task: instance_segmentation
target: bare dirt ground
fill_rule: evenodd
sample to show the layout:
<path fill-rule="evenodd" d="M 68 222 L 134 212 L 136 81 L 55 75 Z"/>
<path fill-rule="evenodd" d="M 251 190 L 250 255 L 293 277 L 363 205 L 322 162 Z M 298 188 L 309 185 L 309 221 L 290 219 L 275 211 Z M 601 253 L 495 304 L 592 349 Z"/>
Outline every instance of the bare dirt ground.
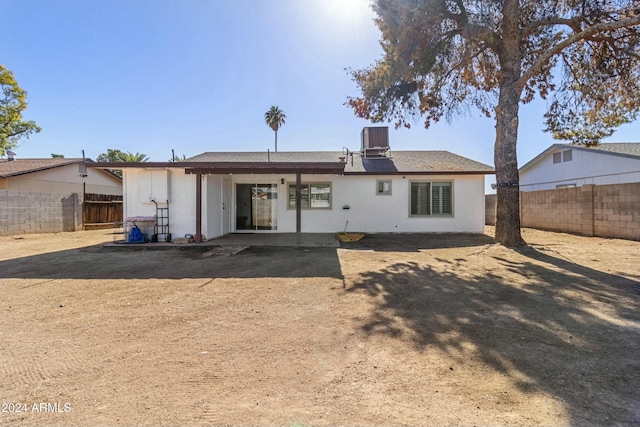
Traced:
<path fill-rule="evenodd" d="M 640 242 L 582 237 L 524 229 L 529 248 L 513 250 L 492 244 L 492 228 L 484 235 L 375 235 L 339 248 L 249 248 L 231 256 L 211 256 L 196 250 L 112 250 L 98 245 L 114 238 L 106 231 L 0 237 L 0 425 L 279 425 L 283 426 L 486 425 L 640 425 Z"/>

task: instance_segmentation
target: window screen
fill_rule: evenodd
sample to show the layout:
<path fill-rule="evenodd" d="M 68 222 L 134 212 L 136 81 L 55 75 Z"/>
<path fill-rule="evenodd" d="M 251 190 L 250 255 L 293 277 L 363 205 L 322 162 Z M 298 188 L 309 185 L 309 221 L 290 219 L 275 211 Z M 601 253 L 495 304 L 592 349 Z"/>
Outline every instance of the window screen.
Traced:
<path fill-rule="evenodd" d="M 452 194 L 451 183 L 432 183 L 432 214 L 437 215 L 444 215 L 452 213 Z"/>
<path fill-rule="evenodd" d="M 412 182 L 410 188 L 411 196 L 410 205 L 410 216 L 441 215 L 452 215 L 453 211 L 452 182 Z"/>

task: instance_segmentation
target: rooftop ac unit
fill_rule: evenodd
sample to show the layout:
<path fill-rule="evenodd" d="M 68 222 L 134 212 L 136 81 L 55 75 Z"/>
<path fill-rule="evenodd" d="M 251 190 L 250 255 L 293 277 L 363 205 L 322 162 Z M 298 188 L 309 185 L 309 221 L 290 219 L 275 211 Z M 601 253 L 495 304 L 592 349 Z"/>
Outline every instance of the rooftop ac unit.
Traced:
<path fill-rule="evenodd" d="M 361 151 L 364 158 L 382 158 L 386 157 L 386 154 L 389 149 L 389 127 L 366 127 L 362 129 L 361 138 L 362 146 Z"/>

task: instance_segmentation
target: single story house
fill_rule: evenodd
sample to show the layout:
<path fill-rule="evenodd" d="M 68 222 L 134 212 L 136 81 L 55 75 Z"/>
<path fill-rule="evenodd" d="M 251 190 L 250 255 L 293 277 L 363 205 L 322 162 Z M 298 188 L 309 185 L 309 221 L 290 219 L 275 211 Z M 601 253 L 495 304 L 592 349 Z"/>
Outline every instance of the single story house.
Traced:
<path fill-rule="evenodd" d="M 594 184 L 598 185 L 631 183 L 640 182 L 640 143 L 603 143 L 593 147 L 586 147 L 567 144 L 554 144 L 520 168 L 520 191 L 532 191 L 571 187 L 580 187 L 587 184 Z"/>
<path fill-rule="evenodd" d="M 193 233 L 197 240 L 214 238 L 230 233 L 323 233 L 344 231 L 376 233 L 401 232 L 464 232 L 481 233 L 484 229 L 484 175 L 495 173 L 492 167 L 446 151 L 390 151 L 388 143 L 388 128 L 373 127 L 363 129 L 361 151 L 266 152 L 206 152 L 181 162 L 87 165 L 93 167 L 123 168 L 124 190 L 124 217 L 143 221 L 161 217 L 174 238 Z"/>

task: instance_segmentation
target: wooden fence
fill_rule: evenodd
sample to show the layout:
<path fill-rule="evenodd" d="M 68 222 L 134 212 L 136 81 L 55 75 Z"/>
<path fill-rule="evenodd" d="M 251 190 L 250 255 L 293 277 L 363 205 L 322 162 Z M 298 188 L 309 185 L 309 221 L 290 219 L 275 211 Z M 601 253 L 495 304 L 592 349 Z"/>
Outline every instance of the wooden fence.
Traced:
<path fill-rule="evenodd" d="M 104 226 L 107 227 L 123 221 L 123 195 L 107 195 L 101 194 L 85 193 L 83 207 L 83 223 L 85 228 L 96 228 Z"/>

